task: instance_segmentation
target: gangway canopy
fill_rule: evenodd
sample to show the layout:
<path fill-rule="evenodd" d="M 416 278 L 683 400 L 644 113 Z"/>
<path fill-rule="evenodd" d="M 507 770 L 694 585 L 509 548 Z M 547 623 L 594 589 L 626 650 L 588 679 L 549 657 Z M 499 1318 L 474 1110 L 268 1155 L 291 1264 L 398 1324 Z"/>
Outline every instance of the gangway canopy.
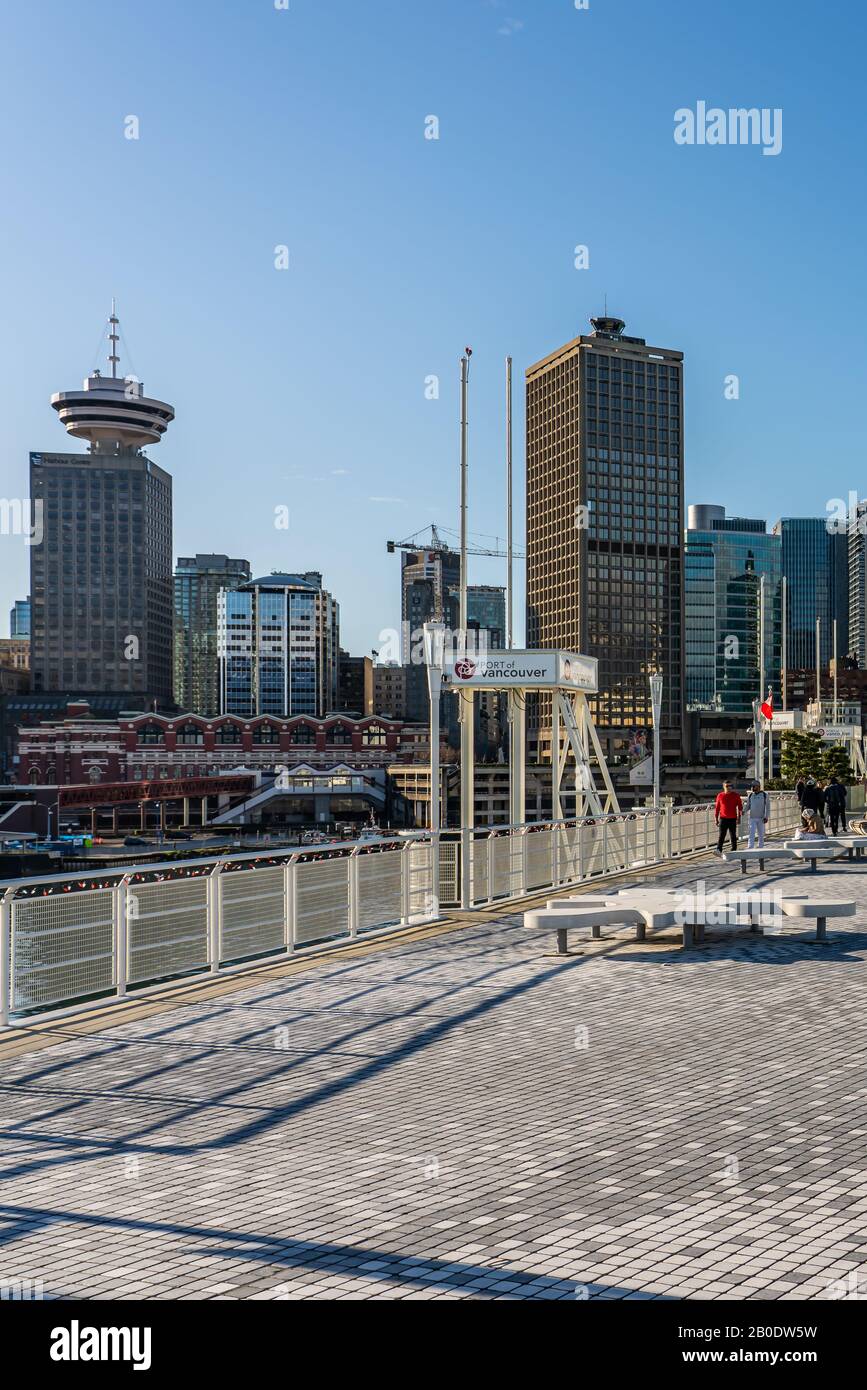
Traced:
<path fill-rule="evenodd" d="M 445 657 L 442 669 L 442 689 L 464 701 L 471 700 L 476 689 L 507 693 L 510 733 L 510 823 L 521 824 L 525 821 L 525 711 L 527 694 L 550 691 L 552 698 L 552 806 L 554 819 L 561 819 L 561 791 L 570 750 L 574 756 L 575 768 L 576 815 L 619 813 L 618 801 L 586 698 L 598 691 L 598 659 L 560 649 L 520 649 L 473 651 L 465 646 Z M 471 792 L 462 793 L 462 828 L 471 826 Z M 601 796 L 597 788 L 591 765 L 594 760 L 604 783 Z"/>

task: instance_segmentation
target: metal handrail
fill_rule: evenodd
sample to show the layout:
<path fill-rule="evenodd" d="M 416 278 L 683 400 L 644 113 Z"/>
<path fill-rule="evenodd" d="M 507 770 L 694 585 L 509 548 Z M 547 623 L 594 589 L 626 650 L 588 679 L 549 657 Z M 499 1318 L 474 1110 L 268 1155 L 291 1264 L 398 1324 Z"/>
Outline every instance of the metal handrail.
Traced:
<path fill-rule="evenodd" d="M 634 811 L 510 825 L 386 836 L 370 842 L 341 842 L 232 853 L 173 861 L 152 861 L 58 875 L 39 875 L 0 883 L 0 1024 L 8 1025 L 14 1004 L 19 1015 L 92 1006 L 112 994 L 120 998 L 145 989 L 185 984 L 208 973 L 242 968 L 244 962 L 352 940 L 362 933 L 390 931 L 410 923 L 439 920 L 442 902 L 460 902 L 463 856 L 469 846 L 472 908 L 624 872 L 638 864 L 654 864 L 707 848 L 712 835 L 711 805 L 638 809 Z M 771 820 L 780 829 L 797 817 L 793 795 L 775 794 Z M 386 851 L 396 871 L 362 875 L 360 865 Z M 256 895 L 256 871 L 283 870 L 276 889 Z M 224 940 L 224 910 L 232 907 L 229 941 Z M 316 875 L 315 866 L 324 861 L 342 870 Z M 243 885 L 251 869 L 250 896 L 225 885 Z M 438 887 L 452 881 L 454 895 L 440 899 Z M 673 840 L 672 825 L 695 826 Z M 184 885 L 201 884 L 201 892 L 178 893 Z M 136 894 L 146 892 L 147 908 L 141 914 Z M 111 921 L 106 919 L 105 894 L 110 893 Z M 148 927 L 143 936 L 136 925 L 142 918 Z"/>

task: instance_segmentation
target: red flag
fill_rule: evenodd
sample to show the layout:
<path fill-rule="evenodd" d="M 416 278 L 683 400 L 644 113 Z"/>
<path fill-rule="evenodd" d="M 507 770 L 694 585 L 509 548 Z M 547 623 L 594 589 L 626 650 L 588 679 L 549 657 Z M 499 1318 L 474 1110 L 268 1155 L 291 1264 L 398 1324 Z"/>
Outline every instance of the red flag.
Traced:
<path fill-rule="evenodd" d="M 769 723 L 772 722 L 773 714 L 773 698 L 772 689 L 769 688 L 767 699 L 760 707 L 762 714 Z"/>

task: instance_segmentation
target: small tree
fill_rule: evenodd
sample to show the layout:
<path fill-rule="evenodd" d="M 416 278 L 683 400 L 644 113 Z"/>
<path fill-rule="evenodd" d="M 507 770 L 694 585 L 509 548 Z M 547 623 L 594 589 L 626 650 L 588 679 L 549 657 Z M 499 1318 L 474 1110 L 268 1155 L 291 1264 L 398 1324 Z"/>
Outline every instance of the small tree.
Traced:
<path fill-rule="evenodd" d="M 793 787 L 800 778 L 820 778 L 826 775 L 824 752 L 820 735 L 813 730 L 783 730 L 781 742 L 781 761 L 780 766 L 781 778 L 784 784 Z"/>
<path fill-rule="evenodd" d="M 834 776 L 845 785 L 854 785 L 856 779 L 845 747 L 839 744 L 831 744 L 824 750 L 823 759 L 823 777 L 828 778 Z"/>

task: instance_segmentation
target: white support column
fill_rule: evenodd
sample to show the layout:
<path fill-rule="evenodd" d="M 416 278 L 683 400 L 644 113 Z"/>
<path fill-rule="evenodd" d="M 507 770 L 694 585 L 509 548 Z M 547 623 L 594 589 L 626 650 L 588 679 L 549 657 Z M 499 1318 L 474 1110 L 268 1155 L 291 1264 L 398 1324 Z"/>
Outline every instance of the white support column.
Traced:
<path fill-rule="evenodd" d="M 117 996 L 122 997 L 126 994 L 128 981 L 129 939 L 129 922 L 131 915 L 131 904 L 136 900 L 129 890 L 129 877 L 127 874 L 113 890 L 114 943 L 115 955 L 115 987 Z"/>
<path fill-rule="evenodd" d="M 220 874 L 224 863 L 221 861 L 215 864 L 208 877 L 207 894 L 207 911 L 210 973 L 216 973 L 219 969 L 222 950 L 222 922 Z"/>
<path fill-rule="evenodd" d="M 552 790 L 552 816 L 555 821 L 562 819 L 560 763 L 560 749 L 561 733 L 559 699 L 559 693 L 555 691 L 551 695 L 552 705 L 551 766 Z"/>
<path fill-rule="evenodd" d="M 445 635 L 445 626 L 441 623 L 427 623 L 424 628 L 425 655 L 428 684 L 430 724 L 430 753 L 429 764 L 430 776 L 429 825 L 431 836 L 431 916 L 439 917 L 440 879 L 441 797 L 440 748 L 440 705 L 442 693 Z"/>
<path fill-rule="evenodd" d="M 6 889 L 0 900 L 0 1027 L 7 1027 L 9 1023 L 11 1005 L 12 975 L 12 951 L 11 944 L 12 930 L 12 899 L 16 890 L 14 886 Z"/>
<path fill-rule="evenodd" d="M 284 946 L 288 954 L 294 949 L 295 897 L 295 861 L 294 857 L 285 862 L 283 872 L 284 928 Z"/>
<path fill-rule="evenodd" d="M 457 692 L 460 705 L 461 760 L 460 768 L 461 786 L 461 907 L 467 911 L 472 905 L 472 850 L 474 819 L 474 690 L 464 689 Z"/>
<path fill-rule="evenodd" d="M 358 848 L 351 850 L 347 863 L 348 885 L 348 903 L 349 935 L 354 938 L 357 934 L 360 917 L 359 889 Z"/>
<path fill-rule="evenodd" d="M 510 758 L 509 765 L 509 820 L 511 825 L 522 825 L 526 817 L 526 710 L 523 692 L 510 689 L 507 693 L 510 736 L 509 743 Z"/>
<path fill-rule="evenodd" d="M 590 800 L 587 794 L 587 779 L 585 771 L 587 764 L 587 753 L 585 719 L 586 711 L 586 701 L 577 694 L 572 697 L 574 715 L 580 752 L 580 758 L 577 751 L 575 757 L 575 793 L 576 815 L 583 817 L 588 814 L 588 804 Z"/>
<path fill-rule="evenodd" d="M 409 841 L 399 850 L 401 867 L 400 884 L 401 906 L 401 925 L 407 924 L 411 916 L 411 887 L 410 872 L 411 862 L 409 856 L 413 842 Z"/>

